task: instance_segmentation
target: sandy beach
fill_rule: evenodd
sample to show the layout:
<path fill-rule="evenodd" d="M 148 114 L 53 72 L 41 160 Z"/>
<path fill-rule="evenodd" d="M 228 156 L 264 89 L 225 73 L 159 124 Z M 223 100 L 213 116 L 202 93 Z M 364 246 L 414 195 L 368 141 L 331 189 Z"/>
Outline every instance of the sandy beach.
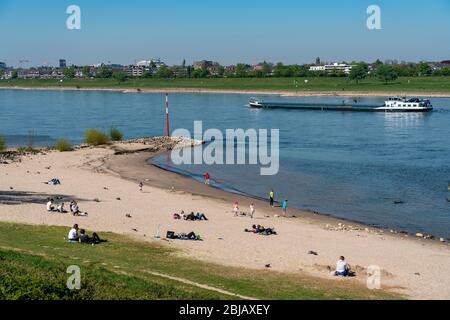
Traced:
<path fill-rule="evenodd" d="M 175 93 L 230 94 L 261 95 L 276 95 L 290 97 L 311 97 L 324 96 L 347 97 L 378 97 L 401 96 L 411 96 L 435 98 L 450 98 L 450 93 L 444 92 L 398 92 L 384 91 L 380 92 L 374 91 L 308 91 L 270 90 L 228 90 L 206 89 L 178 88 L 165 88 L 151 89 L 141 88 L 137 89 L 123 88 L 90 88 L 63 86 L 21 87 L 23 86 L 0 86 L 0 90 L 19 90 L 58 91 L 93 91 L 112 92 L 135 93 Z"/>
<path fill-rule="evenodd" d="M 180 249 L 180 255 L 231 266 L 254 269 L 264 269 L 266 264 L 271 264 L 273 271 L 303 273 L 316 277 L 328 278 L 332 281 L 355 281 L 366 282 L 366 270 L 368 266 L 377 265 L 382 269 L 382 288 L 403 294 L 412 299 L 450 299 L 450 248 L 448 244 L 375 229 L 299 210 L 289 210 L 290 218 L 280 218 L 281 208 L 271 208 L 263 201 L 227 193 L 148 164 L 146 160 L 155 155 L 135 143 L 127 150 L 136 152 L 119 154 L 110 147 L 91 147 L 65 153 L 50 151 L 22 157 L 21 161 L 0 165 L 0 220 L 20 223 L 68 226 L 78 223 L 80 227 L 99 232 L 109 231 L 129 235 L 143 241 L 157 241 Z M 77 199 L 81 210 L 89 212 L 88 217 L 75 217 L 70 214 L 46 213 L 45 204 L 48 197 L 61 197 L 63 201 Z M 328 267 L 334 268 L 335 262 L 343 254 L 357 274 L 355 279 L 336 279 L 330 276 Z M 154 239 L 159 228 L 160 236 L 165 237 L 166 231 L 185 232 L 196 231 L 205 241 L 170 241 Z M 210 220 L 203 222 L 176 221 L 172 217 L 174 212 L 204 212 Z M 243 232 L 245 228 L 250 228 L 253 223 L 276 228 L 278 235 L 266 237 Z M 256 203 L 256 217 L 233 217 L 232 208 L 233 201 L 239 201 L 241 210 L 248 212 L 249 203 Z M 63 184 L 55 186 L 43 183 L 53 178 L 59 178 Z M 138 181 L 145 181 L 143 191 L 139 192 Z M 308 251 L 316 251 L 318 255 L 311 255 Z"/>

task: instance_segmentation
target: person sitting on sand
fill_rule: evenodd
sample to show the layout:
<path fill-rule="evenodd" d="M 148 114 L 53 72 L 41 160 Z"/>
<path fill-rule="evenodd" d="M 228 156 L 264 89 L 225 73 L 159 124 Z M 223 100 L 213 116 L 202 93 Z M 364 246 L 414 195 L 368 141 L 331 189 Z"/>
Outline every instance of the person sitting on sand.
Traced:
<path fill-rule="evenodd" d="M 86 216 L 89 214 L 86 212 L 81 212 L 79 209 L 78 205 L 76 201 L 72 200 L 70 206 L 70 210 L 74 216 Z"/>
<path fill-rule="evenodd" d="M 83 228 L 80 230 L 79 241 L 80 243 L 89 244 L 98 244 L 102 242 L 104 241 L 102 240 L 101 240 L 97 233 L 94 232 L 92 237 L 88 236 Z"/>
<path fill-rule="evenodd" d="M 65 203 L 61 203 L 61 204 L 57 206 L 57 212 L 62 213 L 66 213 L 68 212 L 64 209 Z"/>
<path fill-rule="evenodd" d="M 344 256 L 341 256 L 339 260 L 337 261 L 336 266 L 335 276 L 341 276 L 345 277 L 349 276 L 350 270 L 350 268 L 347 262 L 346 261 Z"/>
<path fill-rule="evenodd" d="M 46 205 L 46 208 L 48 212 L 52 212 L 55 211 L 55 207 L 53 205 L 53 199 L 49 199 L 49 200 Z"/>
<path fill-rule="evenodd" d="M 233 211 L 235 216 L 238 216 L 240 213 L 239 206 L 238 202 L 235 202 L 234 204 Z"/>
<path fill-rule="evenodd" d="M 70 230 L 68 234 L 68 241 L 71 242 L 77 242 L 79 241 L 78 230 L 78 224 L 74 224 L 73 228 L 71 229 Z"/>

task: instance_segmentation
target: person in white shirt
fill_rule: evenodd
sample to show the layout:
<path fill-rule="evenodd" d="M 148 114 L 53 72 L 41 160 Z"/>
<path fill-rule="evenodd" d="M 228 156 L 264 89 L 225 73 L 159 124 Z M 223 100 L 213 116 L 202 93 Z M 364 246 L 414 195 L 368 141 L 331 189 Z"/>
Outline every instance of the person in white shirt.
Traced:
<path fill-rule="evenodd" d="M 68 241 L 71 242 L 77 242 L 79 241 L 78 230 L 78 224 L 75 224 L 71 230 L 69 231 L 68 236 Z"/>
<path fill-rule="evenodd" d="M 53 205 L 53 199 L 50 199 L 47 203 L 46 208 L 48 212 L 51 212 L 55 210 L 54 206 Z"/>
<path fill-rule="evenodd" d="M 253 202 L 250 206 L 250 217 L 253 218 L 255 212 L 255 208 Z"/>
<path fill-rule="evenodd" d="M 238 202 L 235 202 L 234 205 L 233 211 L 235 216 L 238 216 L 240 214 Z"/>
<path fill-rule="evenodd" d="M 65 204 L 63 203 L 61 203 L 61 204 L 57 206 L 57 211 L 60 213 L 64 213 L 68 212 L 64 209 Z"/>
<path fill-rule="evenodd" d="M 350 268 L 348 264 L 345 259 L 345 257 L 341 256 L 339 260 L 337 261 L 336 266 L 335 276 L 342 276 L 347 277 L 349 274 Z"/>

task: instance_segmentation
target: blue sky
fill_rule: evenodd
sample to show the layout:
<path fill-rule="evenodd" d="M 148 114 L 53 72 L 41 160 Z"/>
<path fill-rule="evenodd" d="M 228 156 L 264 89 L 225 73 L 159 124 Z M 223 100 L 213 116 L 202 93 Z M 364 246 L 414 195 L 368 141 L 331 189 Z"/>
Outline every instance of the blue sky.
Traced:
<path fill-rule="evenodd" d="M 151 57 L 159 57 L 170 64 L 180 64 L 184 58 L 189 63 L 194 60 L 207 59 L 229 64 L 240 62 L 255 63 L 263 60 L 290 63 L 305 63 L 314 61 L 317 56 L 327 61 L 393 59 L 410 61 L 450 59 L 450 0 L 411 1 L 403 0 L 344 0 L 340 1 L 262 0 L 146 0 L 111 1 L 87 0 L 28 0 L 0 0 L 0 61 L 5 61 L 9 65 L 18 65 L 20 59 L 30 60 L 31 65 L 49 64 L 56 65 L 59 58 L 66 58 L 69 64 L 91 64 L 110 61 L 124 64 Z M 382 30 L 369 31 L 366 27 L 366 8 L 372 4 L 380 5 L 382 12 Z M 81 30 L 67 30 L 66 25 L 66 8 L 73 3 L 80 6 L 82 14 Z"/>

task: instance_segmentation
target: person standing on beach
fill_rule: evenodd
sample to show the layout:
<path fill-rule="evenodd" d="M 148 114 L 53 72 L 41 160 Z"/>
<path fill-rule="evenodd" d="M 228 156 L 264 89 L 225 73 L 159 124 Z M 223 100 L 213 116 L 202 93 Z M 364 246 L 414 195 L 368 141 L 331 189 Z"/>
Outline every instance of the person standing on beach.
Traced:
<path fill-rule="evenodd" d="M 239 214 L 239 207 L 238 202 L 235 202 L 234 205 L 233 211 L 235 216 L 238 216 Z"/>
<path fill-rule="evenodd" d="M 285 199 L 282 204 L 283 212 L 284 217 L 286 217 L 287 213 L 287 209 L 288 199 Z"/>
<path fill-rule="evenodd" d="M 253 202 L 250 206 L 250 217 L 253 218 L 255 212 L 255 208 Z"/>
<path fill-rule="evenodd" d="M 205 183 L 206 185 L 210 185 L 210 176 L 208 172 L 207 171 L 204 175 Z"/>
<path fill-rule="evenodd" d="M 269 196 L 270 206 L 273 207 L 274 207 L 274 193 L 273 189 L 269 192 Z"/>
<path fill-rule="evenodd" d="M 139 185 L 139 191 L 141 191 L 142 193 L 143 189 L 143 182 L 140 182 Z"/>

